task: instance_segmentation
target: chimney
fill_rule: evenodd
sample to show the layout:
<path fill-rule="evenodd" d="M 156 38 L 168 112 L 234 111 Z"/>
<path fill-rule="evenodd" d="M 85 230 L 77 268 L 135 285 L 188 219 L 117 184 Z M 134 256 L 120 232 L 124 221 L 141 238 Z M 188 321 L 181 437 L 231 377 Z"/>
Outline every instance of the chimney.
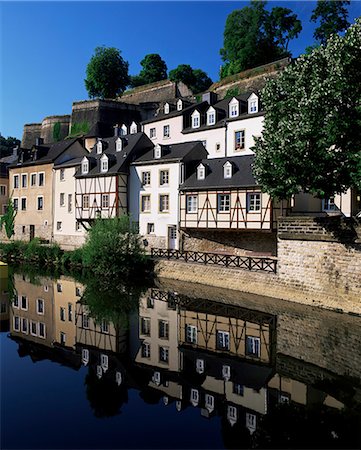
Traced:
<path fill-rule="evenodd" d="M 35 142 L 35 146 L 36 145 L 38 146 L 43 144 L 44 143 L 44 139 L 40 137 L 37 137 Z"/>
<path fill-rule="evenodd" d="M 118 137 L 119 135 L 119 124 L 116 124 L 114 127 L 114 137 Z"/>

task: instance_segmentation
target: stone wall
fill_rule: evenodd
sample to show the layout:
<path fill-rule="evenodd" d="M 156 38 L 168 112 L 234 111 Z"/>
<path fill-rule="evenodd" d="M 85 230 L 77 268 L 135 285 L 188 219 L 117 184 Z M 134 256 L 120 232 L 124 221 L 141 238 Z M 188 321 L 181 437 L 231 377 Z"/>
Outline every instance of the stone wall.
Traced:
<path fill-rule="evenodd" d="M 205 252 L 227 253 L 239 255 L 254 255 L 275 256 L 277 252 L 277 234 L 273 232 L 229 231 L 225 230 L 188 230 L 182 233 L 181 246 L 183 246 L 183 250 L 189 250 Z"/>
<path fill-rule="evenodd" d="M 54 236 L 53 242 L 58 244 L 61 248 L 61 249 L 70 251 L 79 248 L 85 243 L 86 238 L 85 236 L 63 235 L 59 235 L 59 234 Z"/>
<path fill-rule="evenodd" d="M 41 137 L 41 123 L 36 123 L 32 124 L 25 124 L 24 126 L 22 139 L 21 143 L 21 147 L 24 148 L 31 148 L 35 143 L 37 138 Z"/>
<path fill-rule="evenodd" d="M 70 115 L 65 115 L 61 116 L 50 116 L 43 119 L 41 129 L 41 136 L 43 139 L 45 144 L 52 143 L 62 140 L 69 134 L 70 119 Z M 54 126 L 58 126 L 55 124 L 59 124 L 59 135 L 57 136 L 54 135 Z"/>
<path fill-rule="evenodd" d="M 120 97 L 119 101 L 134 104 L 138 104 L 151 101 L 154 102 L 161 102 L 179 97 L 185 97 L 193 95 L 191 90 L 182 82 L 176 83 L 169 80 L 163 80 L 161 81 L 142 86 L 137 87 L 125 93 Z"/>

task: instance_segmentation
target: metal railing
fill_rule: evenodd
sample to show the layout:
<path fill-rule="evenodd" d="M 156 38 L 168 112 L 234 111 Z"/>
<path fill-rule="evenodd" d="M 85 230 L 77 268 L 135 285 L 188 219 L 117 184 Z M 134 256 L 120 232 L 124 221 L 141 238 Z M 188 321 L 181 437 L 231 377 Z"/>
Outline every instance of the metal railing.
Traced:
<path fill-rule="evenodd" d="M 277 260 L 272 258 L 243 256 L 215 253 L 192 251 L 182 251 L 169 249 L 151 248 L 151 256 L 154 258 L 161 258 L 181 260 L 187 262 L 192 262 L 204 264 L 210 264 L 253 271 L 264 271 L 274 273 L 277 271 Z"/>

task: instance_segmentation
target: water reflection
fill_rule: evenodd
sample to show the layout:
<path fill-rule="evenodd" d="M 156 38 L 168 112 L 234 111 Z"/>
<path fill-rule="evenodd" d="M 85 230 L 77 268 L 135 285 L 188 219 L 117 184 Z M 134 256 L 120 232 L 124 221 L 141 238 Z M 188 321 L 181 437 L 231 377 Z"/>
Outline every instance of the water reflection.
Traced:
<path fill-rule="evenodd" d="M 361 360 L 360 349 L 349 345 L 359 342 L 360 326 L 359 319 L 295 307 L 282 312 L 276 307 L 258 305 L 257 309 L 250 308 L 245 299 L 242 307 L 223 302 L 199 298 L 164 287 L 145 289 L 126 286 L 117 290 L 99 291 L 95 279 L 86 286 L 67 276 L 55 280 L 39 276 L 34 284 L 25 275 L 15 273 L 13 299 L 8 315 L 10 322 L 10 337 L 17 342 L 19 356 L 30 356 L 33 361 L 47 359 L 75 369 L 86 366 L 85 387 L 88 403 L 96 417 L 108 417 L 118 415 L 129 401 L 129 389 L 135 389 L 146 404 L 161 404 L 166 408 L 175 408 L 182 424 L 182 412 L 188 408 L 198 408 L 200 417 L 206 419 L 219 418 L 224 447 L 242 447 L 303 446 L 356 447 L 360 442 L 357 428 L 361 401 L 359 369 Z M 336 327 L 338 334 L 338 354 L 324 336 L 332 336 Z M 174 443 L 168 442 L 169 449 L 177 446 L 175 436 Z M 305 339 L 308 343 L 307 348 L 299 345 Z M 325 345 L 318 349 L 320 336 Z M 311 438 L 313 429 L 318 438 Z"/>

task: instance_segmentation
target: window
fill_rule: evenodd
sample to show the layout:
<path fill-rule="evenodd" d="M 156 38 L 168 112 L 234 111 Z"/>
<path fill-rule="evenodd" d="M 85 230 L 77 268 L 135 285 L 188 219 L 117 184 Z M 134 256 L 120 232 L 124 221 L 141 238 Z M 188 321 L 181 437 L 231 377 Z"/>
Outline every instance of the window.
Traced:
<path fill-rule="evenodd" d="M 64 181 L 65 179 L 65 169 L 60 169 L 59 175 L 60 177 L 60 181 Z"/>
<path fill-rule="evenodd" d="M 38 186 L 44 186 L 45 182 L 45 174 L 44 172 L 40 172 L 38 175 Z"/>
<path fill-rule="evenodd" d="M 83 314 L 82 319 L 82 326 L 84 329 L 88 329 L 89 327 L 89 316 L 87 314 Z"/>
<path fill-rule="evenodd" d="M 194 111 L 192 115 L 191 114 L 192 124 L 192 128 L 199 128 L 200 126 L 200 115 L 198 111 Z"/>
<path fill-rule="evenodd" d="M 214 110 L 213 108 L 207 112 L 207 125 L 214 125 L 216 121 L 216 115 Z"/>
<path fill-rule="evenodd" d="M 202 145 L 203 145 L 206 150 L 207 148 L 207 142 L 208 141 L 204 140 L 202 141 Z"/>
<path fill-rule="evenodd" d="M 156 146 L 155 144 L 154 151 L 154 158 L 157 159 L 161 158 L 161 147 L 158 143 Z"/>
<path fill-rule="evenodd" d="M 147 308 L 149 309 L 153 309 L 154 307 L 154 299 L 150 297 L 148 297 L 147 300 Z"/>
<path fill-rule="evenodd" d="M 163 130 L 163 137 L 165 138 L 169 138 L 170 136 L 170 126 L 168 125 L 164 125 Z"/>
<path fill-rule="evenodd" d="M 100 325 L 100 329 L 101 333 L 108 334 L 109 332 L 109 323 L 107 321 L 103 320 Z"/>
<path fill-rule="evenodd" d="M 229 333 L 227 332 L 221 331 L 217 331 L 216 335 L 216 339 L 217 349 L 220 350 L 229 350 L 230 348 L 229 337 Z"/>
<path fill-rule="evenodd" d="M 68 212 L 71 213 L 72 211 L 72 194 L 68 194 Z"/>
<path fill-rule="evenodd" d="M 77 231 L 81 231 L 81 223 L 77 221 L 75 225 L 76 232 Z"/>
<path fill-rule="evenodd" d="M 28 334 L 28 319 L 24 318 L 22 318 L 22 327 L 21 331 L 26 334 Z"/>
<path fill-rule="evenodd" d="M 198 343 L 197 342 L 197 327 L 193 325 L 186 325 L 186 342 L 194 344 Z"/>
<path fill-rule="evenodd" d="M 83 161 L 82 164 L 82 172 L 83 174 L 87 174 L 89 170 L 89 163 L 86 159 L 86 161 Z"/>
<path fill-rule="evenodd" d="M 89 209 L 89 196 L 88 194 L 84 194 L 82 197 L 82 208 L 85 209 Z"/>
<path fill-rule="evenodd" d="M 149 186 L 151 183 L 151 175 L 150 171 L 145 171 L 147 172 L 142 172 L 142 185 L 145 186 Z"/>
<path fill-rule="evenodd" d="M 164 106 L 164 114 L 169 114 L 169 105 L 167 102 Z"/>
<path fill-rule="evenodd" d="M 27 174 L 22 174 L 21 178 L 22 182 L 22 188 L 27 188 Z"/>
<path fill-rule="evenodd" d="M 101 172 L 104 173 L 108 171 L 108 159 L 109 158 L 105 157 L 101 160 Z"/>
<path fill-rule="evenodd" d="M 191 392 L 190 399 L 193 405 L 194 405 L 198 404 L 199 400 L 199 391 L 197 389 L 193 389 L 192 387 Z"/>
<path fill-rule="evenodd" d="M 246 355 L 251 356 L 259 357 L 260 355 L 260 339 L 256 337 L 248 336 L 246 336 Z"/>
<path fill-rule="evenodd" d="M 250 100 L 249 107 L 249 113 L 253 113 L 257 112 L 257 101 L 255 98 L 254 100 Z"/>
<path fill-rule="evenodd" d="M 14 175 L 13 180 L 14 189 L 19 188 L 19 175 Z"/>
<path fill-rule="evenodd" d="M 128 132 L 127 127 L 124 123 L 121 128 L 121 132 L 120 130 L 122 136 L 128 135 L 127 134 Z"/>
<path fill-rule="evenodd" d="M 244 395 L 244 386 L 238 383 L 233 383 L 233 393 L 237 395 L 242 396 Z"/>
<path fill-rule="evenodd" d="M 187 209 L 187 213 L 196 213 L 197 211 L 197 206 L 198 196 L 196 195 L 187 195 L 186 197 Z"/>
<path fill-rule="evenodd" d="M 1 196 L 5 196 L 6 194 L 6 186 L 4 185 L 0 185 L 0 194 Z"/>
<path fill-rule="evenodd" d="M 150 128 L 150 137 L 151 139 L 156 138 L 156 128 Z"/>
<path fill-rule="evenodd" d="M 106 209 L 109 208 L 109 195 L 107 194 L 102 194 L 102 208 Z"/>
<path fill-rule="evenodd" d="M 104 371 L 106 371 L 108 369 L 109 365 L 109 360 L 108 355 L 102 354 L 101 355 L 100 359 L 101 365 Z"/>
<path fill-rule="evenodd" d="M 43 210 L 44 204 L 44 200 L 42 196 L 38 197 L 37 198 L 37 210 Z"/>
<path fill-rule="evenodd" d="M 42 315 L 44 314 L 44 300 L 42 299 L 37 299 L 37 314 Z"/>
<path fill-rule="evenodd" d="M 141 317 L 141 334 L 148 336 L 150 336 L 151 328 L 151 322 L 150 318 Z"/>
<path fill-rule="evenodd" d="M 26 226 L 22 226 L 22 234 L 25 234 L 26 232 Z"/>
<path fill-rule="evenodd" d="M 164 320 L 159 320 L 158 325 L 159 323 L 159 338 L 168 339 L 169 339 L 169 322 Z"/>
<path fill-rule="evenodd" d="M 205 363 L 204 365 L 204 360 L 202 359 L 197 359 L 196 362 L 196 369 L 197 373 L 201 374 L 204 373 Z"/>
<path fill-rule="evenodd" d="M 22 211 L 26 211 L 27 200 L 26 197 L 22 197 L 24 198 L 21 198 L 21 209 Z"/>
<path fill-rule="evenodd" d="M 36 336 L 37 336 L 37 323 L 33 321 L 31 321 L 30 324 L 30 331 L 31 335 Z"/>
<path fill-rule="evenodd" d="M 250 413 L 246 413 L 246 426 L 252 434 L 256 429 L 256 415 Z"/>
<path fill-rule="evenodd" d="M 325 211 L 333 211 L 337 210 L 337 207 L 334 201 L 335 200 L 334 197 L 330 197 L 322 200 L 322 210 Z"/>
<path fill-rule="evenodd" d="M 121 151 L 123 146 L 122 145 L 122 139 L 120 138 L 119 137 L 116 141 L 116 152 L 117 152 Z"/>
<path fill-rule="evenodd" d="M 13 198 L 13 205 L 15 210 L 18 210 L 19 206 L 19 202 L 18 198 Z"/>
<path fill-rule="evenodd" d="M 134 121 L 131 125 L 130 130 L 130 134 L 136 134 L 138 130 L 137 129 L 137 125 Z"/>
<path fill-rule="evenodd" d="M 16 296 L 14 296 L 13 303 L 13 307 L 18 309 L 19 307 L 19 298 L 16 294 Z"/>
<path fill-rule="evenodd" d="M 96 150 L 97 154 L 101 154 L 102 152 L 102 148 L 103 148 L 101 140 L 99 140 L 96 145 Z"/>
<path fill-rule="evenodd" d="M 65 206 L 65 193 L 60 193 L 60 205 L 61 207 Z"/>
<path fill-rule="evenodd" d="M 227 418 L 231 423 L 235 423 L 237 420 L 237 411 L 236 407 L 232 406 L 233 405 L 228 405 L 227 410 Z"/>
<path fill-rule="evenodd" d="M 30 186 L 32 187 L 36 186 L 36 173 L 32 173 L 30 176 Z"/>
<path fill-rule="evenodd" d="M 143 342 L 141 346 L 141 356 L 144 358 L 150 358 L 151 354 L 150 349 L 150 345 L 151 344 Z"/>
<path fill-rule="evenodd" d="M 61 283 L 57 283 L 57 292 L 60 293 L 62 292 L 62 284 Z"/>
<path fill-rule="evenodd" d="M 66 343 L 66 334 L 64 332 L 60 332 L 60 343 L 61 345 L 65 345 Z"/>
<path fill-rule="evenodd" d="M 159 349 L 159 361 L 161 362 L 168 363 L 169 361 L 169 351 L 168 347 L 164 347 L 160 346 Z"/>
<path fill-rule="evenodd" d="M 150 195 L 142 195 L 141 198 L 141 211 L 144 212 L 150 212 L 151 208 L 151 199 Z"/>
<path fill-rule="evenodd" d="M 72 304 L 70 303 L 68 303 L 68 321 L 72 322 L 73 313 Z"/>
<path fill-rule="evenodd" d="M 18 316 L 14 316 L 13 327 L 14 325 L 14 330 L 16 331 L 20 331 L 20 317 Z"/>
<path fill-rule="evenodd" d="M 168 185 L 169 181 L 169 170 L 161 170 L 160 173 L 160 185 Z"/>
<path fill-rule="evenodd" d="M 147 226 L 147 234 L 151 234 L 155 232 L 155 228 L 154 223 L 148 223 Z"/>
<path fill-rule="evenodd" d="M 87 349 L 82 349 L 82 361 L 84 365 L 88 364 L 89 360 L 89 350 Z"/>
<path fill-rule="evenodd" d="M 223 167 L 224 171 L 224 178 L 227 179 L 232 178 L 232 165 L 229 161 L 225 163 Z"/>
<path fill-rule="evenodd" d="M 75 290 L 75 294 L 77 297 L 81 297 L 81 291 L 80 287 L 76 287 Z"/>
<path fill-rule="evenodd" d="M 64 307 L 60 307 L 60 319 L 61 321 L 65 321 L 65 309 Z"/>
<path fill-rule="evenodd" d="M 231 367 L 228 365 L 223 365 L 222 368 L 222 376 L 227 382 L 230 378 L 231 374 Z"/>
<path fill-rule="evenodd" d="M 183 103 L 181 99 L 179 99 L 177 103 L 177 109 L 178 111 L 182 110 L 183 106 Z"/>
<path fill-rule="evenodd" d="M 239 104 L 237 100 L 235 99 L 233 99 L 229 104 L 229 116 L 232 117 L 237 117 L 239 114 Z"/>
<path fill-rule="evenodd" d="M 159 198 L 159 211 L 162 212 L 168 212 L 169 210 L 169 195 L 160 195 Z"/>
<path fill-rule="evenodd" d="M 200 164 L 197 168 L 197 179 L 200 180 L 204 180 L 205 178 L 205 166 L 202 164 Z"/>
<path fill-rule="evenodd" d="M 205 407 L 209 410 L 213 410 L 214 408 L 214 396 L 210 395 L 211 394 L 206 394 L 205 397 Z"/>
<path fill-rule="evenodd" d="M 63 222 L 59 221 L 57 223 L 57 231 L 61 231 L 62 229 L 62 223 Z"/>
<path fill-rule="evenodd" d="M 39 337 L 45 338 L 46 336 L 46 327 L 44 323 L 40 322 L 39 323 L 39 334 L 38 332 Z"/>
<path fill-rule="evenodd" d="M 235 151 L 244 149 L 245 147 L 245 130 L 235 131 Z"/>
<path fill-rule="evenodd" d="M 218 212 L 229 212 L 230 210 L 230 194 L 218 194 Z"/>
<path fill-rule="evenodd" d="M 257 212 L 261 210 L 261 195 L 260 193 L 252 194 L 249 193 L 247 196 L 247 211 L 250 212 Z"/>
<path fill-rule="evenodd" d="M 23 310 L 27 310 L 28 308 L 28 301 L 27 297 L 23 295 L 22 297 L 21 295 L 21 309 Z"/>

